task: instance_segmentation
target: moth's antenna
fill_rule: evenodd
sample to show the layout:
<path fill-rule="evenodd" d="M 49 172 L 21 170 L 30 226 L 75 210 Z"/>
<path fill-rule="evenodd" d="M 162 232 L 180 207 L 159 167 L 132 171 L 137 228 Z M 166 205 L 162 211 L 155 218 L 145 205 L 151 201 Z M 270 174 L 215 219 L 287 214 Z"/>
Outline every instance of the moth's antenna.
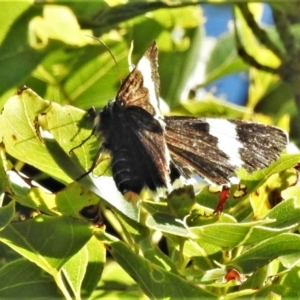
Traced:
<path fill-rule="evenodd" d="M 106 44 L 105 42 L 104 42 L 100 39 L 94 36 L 86 35 L 86 36 L 91 38 L 101 43 L 107 50 L 111 56 L 114 62 L 117 69 L 119 79 L 121 84 L 122 84 L 121 75 L 119 67 L 117 62 L 113 54 L 109 48 Z"/>
<path fill-rule="evenodd" d="M 130 45 L 130 47 L 128 57 L 128 62 L 130 73 L 134 68 L 134 66 L 131 61 L 132 54 L 134 46 L 134 42 L 132 41 Z"/>

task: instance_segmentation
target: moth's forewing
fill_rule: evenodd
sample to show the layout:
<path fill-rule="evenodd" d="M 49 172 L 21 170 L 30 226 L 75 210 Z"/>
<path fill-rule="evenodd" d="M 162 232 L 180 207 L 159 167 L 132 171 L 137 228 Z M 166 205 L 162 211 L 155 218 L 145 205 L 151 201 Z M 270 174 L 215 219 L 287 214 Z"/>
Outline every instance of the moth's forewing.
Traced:
<path fill-rule="evenodd" d="M 148 188 L 153 191 L 161 187 L 170 187 L 170 182 L 169 157 L 164 134 L 164 123 L 158 108 L 159 79 L 157 67 L 157 59 L 158 51 L 154 41 L 136 66 L 125 80 L 117 94 L 116 99 L 108 104 L 99 114 L 99 121 L 96 125 L 96 131 L 98 131 L 104 136 L 104 142 L 103 147 L 112 153 L 112 161 L 111 166 L 114 179 L 119 190 L 123 193 L 130 191 L 140 193 L 143 188 Z"/>

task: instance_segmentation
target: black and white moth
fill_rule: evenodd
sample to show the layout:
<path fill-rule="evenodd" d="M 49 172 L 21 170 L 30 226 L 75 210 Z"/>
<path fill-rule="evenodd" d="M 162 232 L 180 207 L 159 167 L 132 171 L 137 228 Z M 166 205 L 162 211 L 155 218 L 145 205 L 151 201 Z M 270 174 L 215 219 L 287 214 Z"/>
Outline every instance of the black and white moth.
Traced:
<path fill-rule="evenodd" d="M 101 135 L 104 141 L 92 166 L 83 176 L 93 171 L 103 150 L 109 151 L 112 158 L 111 167 L 114 180 L 119 191 L 124 194 L 130 192 L 138 194 L 145 188 L 155 191 L 160 188 L 166 188 L 170 191 L 175 180 L 181 177 L 188 179 L 197 173 L 211 184 L 220 185 L 228 185 L 235 176 L 235 171 L 242 167 L 250 172 L 267 167 L 278 158 L 287 143 L 287 136 L 285 132 L 278 128 L 257 123 L 238 120 L 186 117 L 162 117 L 158 106 L 159 100 L 158 49 L 153 41 L 141 59 L 122 84 L 115 99 L 110 101 L 97 115 L 92 134 Z"/>

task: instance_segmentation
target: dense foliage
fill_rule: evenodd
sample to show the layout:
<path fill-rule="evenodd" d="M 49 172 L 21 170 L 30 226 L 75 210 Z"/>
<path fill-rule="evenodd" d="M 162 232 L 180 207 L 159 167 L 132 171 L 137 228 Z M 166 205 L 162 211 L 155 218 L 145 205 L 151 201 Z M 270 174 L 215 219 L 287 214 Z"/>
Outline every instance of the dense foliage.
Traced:
<path fill-rule="evenodd" d="M 89 2 L 37 1 L 36 5 L 29 1 L 0 3 L 0 60 L 0 104 L 3 112 L 0 117 L 1 149 L 0 265 L 0 298 L 62 298 L 69 299 L 124 298 L 183 299 L 271 297 L 298 297 L 300 242 L 298 231 L 300 216 L 300 189 L 297 184 L 298 173 L 295 167 L 300 159 L 300 154 L 285 154 L 267 169 L 250 174 L 239 169 L 240 185 L 233 185 L 223 214 L 213 214 L 219 195 L 204 183 L 200 183 L 197 194 L 191 186 L 176 190 L 166 199 L 154 201 L 152 195 L 143 194 L 144 200 L 138 206 L 126 201 L 116 189 L 110 173 L 108 158 L 100 163 L 93 176 L 83 178 L 79 183 L 75 181 L 91 164 L 102 141 L 93 136 L 86 144 L 70 153 L 71 149 L 79 145 L 91 132 L 93 122 L 85 111 L 92 106 L 101 108 L 117 93 L 120 79 L 128 75 L 128 55 L 131 41 L 134 40 L 133 63 L 139 59 L 151 41 L 156 39 L 159 49 L 159 70 L 161 78 L 161 95 L 166 103 L 162 108 L 165 113 L 247 119 L 277 125 L 290 132 L 295 143 L 299 140 L 298 126 L 298 66 L 294 61 L 297 56 L 300 24 L 297 3 L 271 3 L 276 27 L 262 28 L 255 21 L 261 14 L 261 4 L 246 5 L 247 1 L 232 2 L 235 19 L 233 30 L 219 39 L 206 63 L 204 80 L 197 82 L 197 88 L 205 86 L 220 78 L 239 71 L 248 71 L 250 79 L 247 107 L 234 106 L 207 94 L 204 99 L 198 99 L 186 86 L 195 66 L 205 36 L 201 6 L 194 2 L 178 1 L 171 7 L 172 1 L 149 2 L 145 1 L 99 1 Z M 102 44 L 86 35 L 99 37 L 107 44 L 119 67 L 118 71 L 110 54 Z M 94 223 L 85 213 L 96 207 L 101 214 Z M 29 89 L 20 89 L 25 84 Z"/>

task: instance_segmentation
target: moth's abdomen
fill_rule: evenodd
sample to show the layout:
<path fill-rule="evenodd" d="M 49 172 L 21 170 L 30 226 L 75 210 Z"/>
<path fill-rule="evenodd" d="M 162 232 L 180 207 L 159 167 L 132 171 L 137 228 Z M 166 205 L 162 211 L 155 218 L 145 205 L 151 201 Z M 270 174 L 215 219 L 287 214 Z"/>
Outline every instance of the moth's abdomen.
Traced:
<path fill-rule="evenodd" d="M 166 178 L 160 174 L 156 164 L 144 149 L 142 149 L 137 145 L 133 148 L 129 150 L 126 145 L 119 143 L 118 146 L 118 150 L 115 148 L 110 149 L 112 156 L 112 162 L 111 167 L 113 175 L 114 180 L 119 191 L 123 194 L 130 191 L 135 193 L 139 195 L 143 188 L 147 188 L 154 191 L 159 187 L 166 187 Z"/>
<path fill-rule="evenodd" d="M 130 154 L 125 151 L 120 150 L 120 152 L 114 152 L 112 160 L 112 164 L 111 166 L 114 180 L 119 191 L 124 194 L 129 191 L 139 194 L 146 184 L 143 179 L 143 176 L 139 176 L 139 171 L 134 166 L 134 161 L 130 158 Z"/>

